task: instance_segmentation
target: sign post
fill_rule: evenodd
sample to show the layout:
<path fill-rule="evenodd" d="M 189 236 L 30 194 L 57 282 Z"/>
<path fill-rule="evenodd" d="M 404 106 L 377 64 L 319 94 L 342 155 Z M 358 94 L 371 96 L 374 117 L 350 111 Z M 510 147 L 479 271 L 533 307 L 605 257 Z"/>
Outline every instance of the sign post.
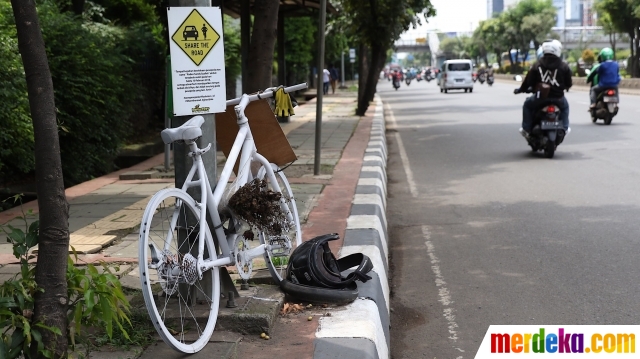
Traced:
<path fill-rule="evenodd" d="M 168 10 L 168 19 L 170 39 L 170 50 L 172 57 L 171 77 L 173 86 L 173 99 L 174 115 L 179 116 L 199 115 L 224 112 L 226 108 L 226 95 L 224 53 L 222 34 L 222 17 L 220 8 L 214 7 L 175 7 Z"/>
<path fill-rule="evenodd" d="M 170 76 L 173 109 L 171 127 L 178 127 L 196 115 L 201 115 L 205 121 L 201 127 L 203 135 L 196 141 L 200 148 L 212 144 L 212 151 L 201 157 L 212 189 L 216 186 L 217 173 L 215 119 L 215 113 L 225 111 L 226 96 L 222 16 L 221 7 L 211 7 L 211 0 L 179 0 L 180 5 L 200 5 L 198 6 L 180 6 L 167 8 L 169 47 L 171 57 Z M 188 156 L 188 147 L 184 144 L 174 143 L 175 187 L 182 188 L 193 161 Z M 197 185 L 187 191 L 198 201 L 201 196 L 200 189 Z M 230 282 L 230 276 L 221 270 L 220 279 L 223 288 L 225 282 Z M 198 239 L 188 237 L 181 230 L 179 241 L 190 241 Z M 209 285 L 211 271 L 207 271 L 202 285 Z M 200 298 L 197 293 L 191 293 L 191 298 L 206 299 Z M 235 290 L 234 286 L 224 291 Z"/>

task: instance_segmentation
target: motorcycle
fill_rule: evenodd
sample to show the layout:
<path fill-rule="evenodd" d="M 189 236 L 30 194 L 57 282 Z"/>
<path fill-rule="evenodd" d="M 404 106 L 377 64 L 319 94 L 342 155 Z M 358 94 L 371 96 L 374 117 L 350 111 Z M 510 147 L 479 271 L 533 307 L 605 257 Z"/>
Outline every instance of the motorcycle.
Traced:
<path fill-rule="evenodd" d="M 494 82 L 494 77 L 493 75 L 489 75 L 487 78 L 487 84 L 491 87 Z"/>
<path fill-rule="evenodd" d="M 407 86 L 409 86 L 411 82 L 411 78 L 410 77 L 406 77 L 405 82 Z"/>
<path fill-rule="evenodd" d="M 395 77 L 393 77 L 392 82 L 393 82 L 393 86 L 396 91 L 397 91 L 399 87 L 400 89 L 400 82 L 399 78 Z"/>
<path fill-rule="evenodd" d="M 617 90 L 613 88 L 608 88 L 610 89 L 606 89 L 600 93 L 597 99 L 595 108 L 590 110 L 593 124 L 599 119 L 603 119 L 605 125 L 610 125 L 614 116 L 618 113 L 618 107 L 619 99 Z"/>
<path fill-rule="evenodd" d="M 561 144 L 567 134 L 560 119 L 560 110 L 559 105 L 555 99 L 545 99 L 540 101 L 534 115 L 533 130 L 527 135 L 521 128 L 521 133 L 527 141 L 533 152 L 543 151 L 545 158 L 553 158 L 557 146 Z M 529 88 L 524 93 L 532 93 L 533 89 Z M 519 91 L 514 93 L 520 93 Z"/>
<path fill-rule="evenodd" d="M 484 83 L 486 80 L 486 75 L 483 73 L 478 76 L 477 75 L 478 81 L 481 83 L 479 84 L 484 84 Z"/>

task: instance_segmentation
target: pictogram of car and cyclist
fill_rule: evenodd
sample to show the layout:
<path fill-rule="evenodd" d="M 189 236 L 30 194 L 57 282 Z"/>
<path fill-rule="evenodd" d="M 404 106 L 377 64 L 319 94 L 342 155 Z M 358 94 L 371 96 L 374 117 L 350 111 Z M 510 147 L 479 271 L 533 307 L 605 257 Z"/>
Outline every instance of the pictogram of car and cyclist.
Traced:
<path fill-rule="evenodd" d="M 190 25 L 186 25 L 183 30 L 183 37 L 184 41 L 188 41 L 189 37 L 194 39 L 194 41 L 198 41 L 199 35 L 198 29 L 194 26 Z M 203 38 L 206 40 L 207 38 L 207 31 L 209 30 L 205 23 L 203 24 L 200 30 L 202 33 Z"/>

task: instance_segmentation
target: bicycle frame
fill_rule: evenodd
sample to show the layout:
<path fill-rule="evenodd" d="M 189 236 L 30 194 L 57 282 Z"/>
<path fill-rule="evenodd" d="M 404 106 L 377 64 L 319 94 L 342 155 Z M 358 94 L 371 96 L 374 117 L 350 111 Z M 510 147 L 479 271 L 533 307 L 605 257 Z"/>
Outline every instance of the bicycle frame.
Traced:
<path fill-rule="evenodd" d="M 213 192 L 207 176 L 201 156 L 210 150 L 211 144 L 201 150 L 194 141 L 188 144 L 190 151 L 189 156 L 193 158 L 193 164 L 185 180 L 182 190 L 187 191 L 188 188 L 199 186 L 201 195 L 200 204 L 205 203 L 207 205 L 200 205 L 200 226 L 199 230 L 197 268 L 199 277 L 202 278 L 202 273 L 216 266 L 235 265 L 235 258 L 231 250 L 238 235 L 237 233 L 225 235 L 220 216 L 217 209 L 224 193 L 225 188 L 232 174 L 234 165 L 240 155 L 237 183 L 239 187 L 252 180 L 250 166 L 252 162 L 257 161 L 266 169 L 266 174 L 273 185 L 275 191 L 281 191 L 274 172 L 268 160 L 257 152 L 254 140 L 244 110 L 251 101 L 272 97 L 275 91 L 266 91 L 257 95 L 251 95 L 243 94 L 240 98 L 228 101 L 227 106 L 236 104 L 235 109 L 239 130 L 215 188 Z M 220 253 L 216 259 L 203 259 L 205 236 L 209 233 L 206 219 L 207 209 L 214 228 L 213 239 L 217 239 L 216 243 Z M 260 257 L 268 248 L 269 244 L 262 244 L 247 251 L 246 255 L 251 258 Z M 285 88 L 285 92 L 295 91 L 307 87 L 306 83 Z M 172 238 L 168 237 L 164 243 L 167 250 Z M 286 208 L 287 216 L 289 220 L 293 219 L 291 212 Z M 175 214 L 172 218 L 172 226 L 177 219 Z M 280 203 L 286 207 L 282 198 Z M 197 180 L 192 179 L 198 174 Z"/>

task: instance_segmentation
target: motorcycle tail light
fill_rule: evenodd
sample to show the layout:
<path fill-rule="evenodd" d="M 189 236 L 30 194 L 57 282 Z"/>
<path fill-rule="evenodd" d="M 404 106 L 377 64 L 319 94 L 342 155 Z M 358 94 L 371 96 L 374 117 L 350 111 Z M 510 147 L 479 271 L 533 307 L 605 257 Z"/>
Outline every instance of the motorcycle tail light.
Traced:
<path fill-rule="evenodd" d="M 551 105 L 547 107 L 547 111 L 548 113 L 552 113 L 555 112 L 555 107 Z"/>
<path fill-rule="evenodd" d="M 615 94 L 614 90 L 608 90 L 607 93 L 607 95 L 612 96 Z"/>

